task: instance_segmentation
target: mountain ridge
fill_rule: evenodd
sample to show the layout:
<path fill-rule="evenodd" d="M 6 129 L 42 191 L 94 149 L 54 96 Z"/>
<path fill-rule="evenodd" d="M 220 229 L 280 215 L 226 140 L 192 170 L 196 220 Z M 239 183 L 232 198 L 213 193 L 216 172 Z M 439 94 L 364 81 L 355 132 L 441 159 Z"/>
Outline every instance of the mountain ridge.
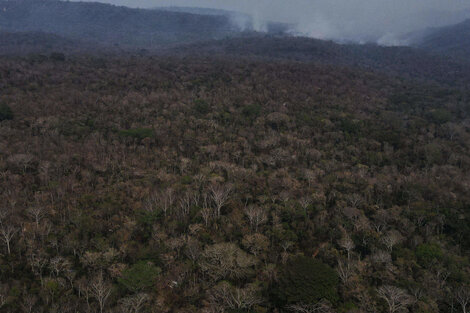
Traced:
<path fill-rule="evenodd" d="M 155 10 L 134 9 L 99 3 L 51 1 L 0 1 L 0 29 L 9 32 L 20 32 L 37 31 L 59 35 L 71 38 L 115 45 L 140 47 L 159 46 L 179 42 L 186 42 L 194 40 L 222 38 L 233 33 L 235 29 L 229 19 L 223 16 L 211 16 L 186 13 Z"/>
<path fill-rule="evenodd" d="M 460 23 L 443 27 L 430 29 L 426 30 L 425 33 L 412 44 L 414 46 L 434 53 L 448 55 L 457 58 L 469 60 L 470 50 L 470 18 Z"/>

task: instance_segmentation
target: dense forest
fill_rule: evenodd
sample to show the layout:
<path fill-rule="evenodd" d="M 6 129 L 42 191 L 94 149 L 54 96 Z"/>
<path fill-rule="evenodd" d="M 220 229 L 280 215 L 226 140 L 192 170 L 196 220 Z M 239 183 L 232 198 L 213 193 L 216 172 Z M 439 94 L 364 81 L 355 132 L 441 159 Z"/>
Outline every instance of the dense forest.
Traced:
<path fill-rule="evenodd" d="M 375 44 L 339 44 L 331 41 L 308 38 L 268 34 L 258 34 L 234 37 L 217 40 L 205 41 L 180 45 L 163 49 L 164 54 L 170 53 L 182 56 L 192 56 L 196 55 L 203 56 L 211 55 L 260 58 L 262 60 L 286 60 L 300 62 L 314 62 L 319 64 L 339 66 L 355 67 L 382 72 L 389 76 L 396 76 L 402 79 L 413 79 L 423 81 L 435 81 L 441 84 L 453 86 L 467 86 L 470 79 L 470 58 L 458 59 L 435 53 L 431 50 L 422 50 L 410 47 L 386 47 Z"/>
<path fill-rule="evenodd" d="M 0 1 L 0 312 L 19 313 L 317 313 L 466 313 L 470 311 L 470 65 L 469 53 L 470 22 L 408 34 L 410 47 L 385 47 L 372 43 L 362 44 L 344 43 L 294 36 L 295 24 L 256 20 L 248 14 L 222 10 L 181 7 L 134 9 L 99 3 L 46 0 Z M 265 23 L 263 32 L 255 31 L 255 23 Z"/>
<path fill-rule="evenodd" d="M 465 84 L 399 77 L 354 67 L 252 57 L 154 56 L 88 57 L 57 54 L 0 58 L 0 305 L 2 312 L 358 312 L 468 312 L 470 299 L 470 224 L 470 93 Z"/>

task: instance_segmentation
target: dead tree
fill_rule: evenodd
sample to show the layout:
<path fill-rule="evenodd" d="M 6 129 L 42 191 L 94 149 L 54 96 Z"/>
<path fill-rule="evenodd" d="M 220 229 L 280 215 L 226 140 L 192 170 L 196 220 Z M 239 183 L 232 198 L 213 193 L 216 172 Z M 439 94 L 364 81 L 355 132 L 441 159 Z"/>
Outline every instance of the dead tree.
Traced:
<path fill-rule="evenodd" d="M 95 298 L 99 305 L 100 311 L 100 313 L 103 313 L 106 303 L 112 291 L 112 286 L 108 283 L 105 280 L 101 271 L 97 276 L 96 275 L 95 281 L 92 282 L 90 288 L 90 292 L 92 297 Z"/>
<path fill-rule="evenodd" d="M 124 298 L 119 301 L 120 306 L 123 313 L 137 313 L 142 312 L 143 309 L 146 303 L 149 299 L 148 295 L 144 293 L 138 293 L 138 294 Z"/>
<path fill-rule="evenodd" d="M 204 221 L 205 226 L 207 227 L 211 218 L 212 214 L 211 209 L 210 209 L 206 207 L 204 208 L 202 208 L 200 212 L 202 217 Z"/>
<path fill-rule="evenodd" d="M 296 304 L 289 305 L 285 308 L 291 312 L 300 313 L 327 313 L 332 312 L 331 307 L 327 301 L 320 301 L 320 302 L 313 304 Z"/>
<path fill-rule="evenodd" d="M 455 296 L 458 303 L 461 305 L 463 313 L 467 313 L 467 307 L 470 302 L 470 289 L 464 287 L 460 287 L 457 291 Z"/>
<path fill-rule="evenodd" d="M 217 218 L 220 218 L 221 212 L 222 207 L 224 206 L 229 197 L 231 191 L 231 187 L 229 186 L 212 186 L 210 189 L 213 202 L 214 202 L 216 214 L 215 214 Z"/>
<path fill-rule="evenodd" d="M 346 263 L 345 263 L 339 259 L 338 260 L 338 264 L 337 271 L 338 275 L 345 286 L 349 281 L 349 280 L 353 274 L 354 270 L 353 266 L 351 266 L 350 261 L 351 260 L 347 260 Z"/>
<path fill-rule="evenodd" d="M 254 306 L 262 303 L 263 302 L 262 298 L 258 296 L 258 290 L 254 287 L 250 285 L 244 288 L 239 288 L 231 286 L 229 283 L 224 281 L 215 286 L 209 293 L 209 301 L 213 307 L 224 308 L 232 310 L 250 310 Z"/>
<path fill-rule="evenodd" d="M 28 214 L 34 221 L 36 225 L 36 228 L 38 228 L 41 220 L 44 216 L 45 215 L 44 208 L 41 206 L 34 206 L 28 209 Z"/>
<path fill-rule="evenodd" d="M 411 303 L 410 298 L 405 291 L 401 289 L 394 286 L 387 285 L 379 288 L 378 291 L 378 295 L 386 301 L 389 307 L 389 312 L 392 313 L 398 312 L 404 308 Z"/>
<path fill-rule="evenodd" d="M 175 200 L 174 192 L 173 189 L 169 188 L 159 194 L 161 208 L 163 212 L 165 217 L 166 217 L 169 211 L 172 207 Z"/>
<path fill-rule="evenodd" d="M 260 207 L 253 206 L 249 206 L 245 211 L 251 227 L 254 232 L 258 232 L 259 225 L 264 224 L 267 220 L 267 215 L 265 211 Z"/>
<path fill-rule="evenodd" d="M 5 224 L 2 223 L 1 227 L 0 225 L 0 232 L 2 240 L 3 240 L 7 247 L 7 250 L 9 255 L 11 254 L 11 250 L 10 245 L 13 238 L 17 232 L 18 230 L 16 227 L 10 224 L 5 225 Z"/>
<path fill-rule="evenodd" d="M 192 204 L 191 196 L 189 192 L 186 192 L 181 198 L 178 203 L 180 210 L 180 215 L 182 219 L 188 216 L 189 215 Z"/>
<path fill-rule="evenodd" d="M 37 304 L 38 300 L 37 296 L 30 294 L 26 294 L 24 295 L 23 296 L 23 300 L 21 304 L 21 309 L 22 307 L 23 312 L 28 313 L 32 313 Z"/>
<path fill-rule="evenodd" d="M 350 260 L 351 252 L 355 247 L 355 245 L 353 241 L 349 236 L 345 236 L 339 241 L 339 245 L 344 249 L 347 251 L 347 255 L 348 261 Z"/>
<path fill-rule="evenodd" d="M 65 272 L 67 270 L 71 268 L 71 263 L 67 260 L 61 256 L 57 256 L 57 257 L 52 258 L 49 263 L 49 267 L 50 267 L 52 273 L 57 277 L 59 276 L 61 272 Z"/>
<path fill-rule="evenodd" d="M 43 273 L 44 269 L 48 264 L 49 262 L 47 256 L 40 254 L 42 253 L 34 254 L 36 253 L 31 253 L 28 258 L 29 258 L 29 262 L 33 273 L 38 276 L 39 276 L 42 287 L 44 284 Z"/>

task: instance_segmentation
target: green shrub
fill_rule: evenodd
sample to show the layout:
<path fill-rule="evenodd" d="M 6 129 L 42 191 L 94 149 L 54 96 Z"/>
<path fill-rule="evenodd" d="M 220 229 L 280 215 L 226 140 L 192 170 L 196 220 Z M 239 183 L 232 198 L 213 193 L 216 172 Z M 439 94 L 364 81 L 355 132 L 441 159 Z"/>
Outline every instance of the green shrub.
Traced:
<path fill-rule="evenodd" d="M 187 175 L 185 177 L 184 175 L 181 179 L 181 183 L 185 185 L 187 185 L 191 184 L 192 180 L 192 177 Z"/>
<path fill-rule="evenodd" d="M 422 244 L 417 247 L 417 248 L 415 253 L 419 264 L 425 267 L 429 267 L 433 263 L 441 259 L 443 255 L 441 248 L 436 244 Z"/>
<path fill-rule="evenodd" d="M 161 273 L 161 269 L 150 262 L 142 261 L 135 264 L 131 267 L 124 271 L 122 277 L 118 279 L 118 282 L 128 290 L 132 292 L 139 292 L 149 288 L 153 286 L 156 278 Z"/>
<path fill-rule="evenodd" d="M 395 262 L 396 261 L 400 259 L 405 261 L 410 262 L 414 261 L 415 257 L 415 256 L 412 250 L 406 248 L 401 245 L 396 245 L 393 249 L 392 254 L 392 258 Z"/>
<path fill-rule="evenodd" d="M 155 224 L 160 218 L 160 211 L 153 211 L 141 210 L 137 215 L 138 228 L 137 228 L 142 240 L 148 240 L 151 236 L 152 231 Z"/>
<path fill-rule="evenodd" d="M 58 52 L 54 52 L 50 54 L 50 59 L 54 61 L 65 61 L 66 59 L 66 58 L 65 54 Z"/>
<path fill-rule="evenodd" d="M 138 128 L 134 129 L 124 130 L 119 131 L 119 135 L 123 137 L 129 137 L 141 140 L 145 138 L 150 138 L 154 136 L 153 130 L 149 128 Z"/>
<path fill-rule="evenodd" d="M 349 119 L 342 119 L 340 123 L 340 129 L 347 134 L 354 135 L 356 135 L 360 133 L 361 131 L 361 126 L 359 122 Z"/>
<path fill-rule="evenodd" d="M 203 115 L 209 113 L 211 108 L 207 102 L 201 99 L 198 99 L 194 101 L 194 107 L 195 111 Z"/>
<path fill-rule="evenodd" d="M 83 120 L 64 120 L 57 124 L 56 127 L 60 134 L 69 137 L 73 137 L 78 139 L 83 138 L 91 134 L 95 129 L 95 120 L 88 118 Z"/>
<path fill-rule="evenodd" d="M 10 107 L 5 104 L 0 104 L 0 122 L 6 120 L 12 120 L 14 116 L 13 117 L 13 113 Z"/>
<path fill-rule="evenodd" d="M 356 304 L 352 302 L 347 302 L 343 304 L 338 308 L 338 312 L 341 313 L 348 313 L 357 312 L 358 308 Z"/>
<path fill-rule="evenodd" d="M 278 284 L 273 292 L 274 301 L 282 306 L 295 303 L 312 304 L 324 299 L 328 300 L 333 303 L 338 300 L 338 295 L 337 290 L 339 281 L 336 272 L 330 267 L 320 261 L 307 257 L 297 257 L 289 262 L 282 268 L 279 279 Z"/>
<path fill-rule="evenodd" d="M 430 112 L 430 117 L 433 122 L 437 124 L 443 124 L 448 122 L 452 120 L 453 118 L 453 114 L 445 109 L 435 109 Z"/>
<path fill-rule="evenodd" d="M 257 104 L 249 104 L 251 105 L 246 105 L 242 110 L 242 114 L 248 119 L 252 120 L 256 118 L 260 115 L 261 111 L 261 105 Z"/>

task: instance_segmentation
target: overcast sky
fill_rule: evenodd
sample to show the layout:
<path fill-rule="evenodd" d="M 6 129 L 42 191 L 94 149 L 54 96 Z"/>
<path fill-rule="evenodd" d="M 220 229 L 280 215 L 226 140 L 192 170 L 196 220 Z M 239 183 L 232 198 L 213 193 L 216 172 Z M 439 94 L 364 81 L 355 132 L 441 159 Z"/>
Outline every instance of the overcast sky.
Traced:
<path fill-rule="evenodd" d="M 104 2 L 134 7 L 179 6 L 206 7 L 240 11 L 253 15 L 259 22 L 269 20 L 293 23 L 297 25 L 295 30 L 304 35 L 320 38 L 363 41 L 372 40 L 392 43 L 401 34 L 428 27 L 439 26 L 461 21 L 466 18 L 470 17 L 470 0 L 100 0 Z"/>

